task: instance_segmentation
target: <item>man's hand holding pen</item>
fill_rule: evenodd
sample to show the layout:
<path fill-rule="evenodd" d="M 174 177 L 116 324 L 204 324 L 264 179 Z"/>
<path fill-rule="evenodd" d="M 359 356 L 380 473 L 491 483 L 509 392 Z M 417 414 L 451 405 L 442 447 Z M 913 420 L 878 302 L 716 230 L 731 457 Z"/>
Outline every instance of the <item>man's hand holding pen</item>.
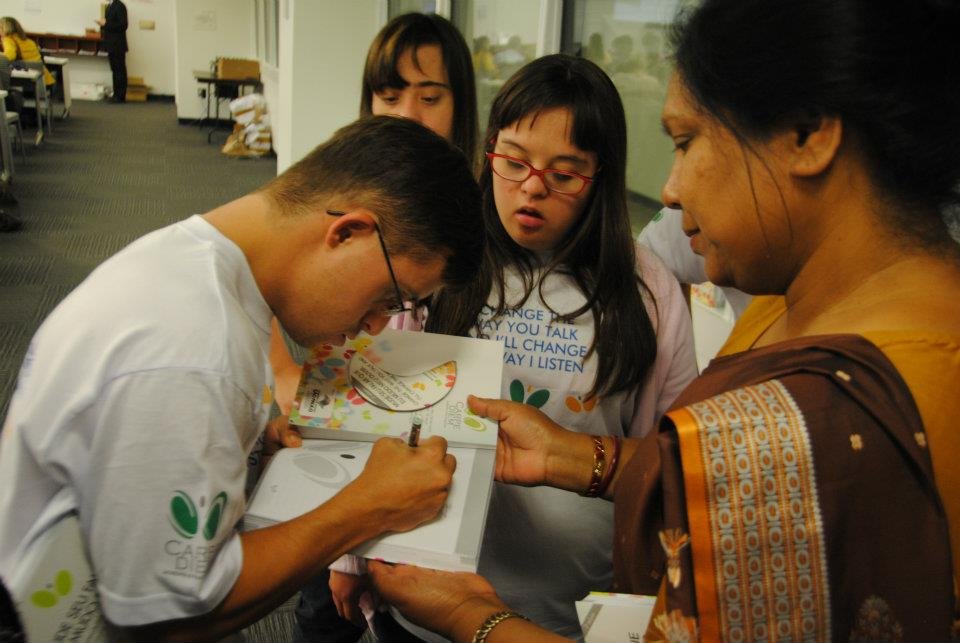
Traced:
<path fill-rule="evenodd" d="M 443 437 L 433 436 L 417 443 L 416 448 L 410 448 L 410 439 L 406 442 L 397 438 L 382 438 L 375 443 L 363 472 L 342 493 L 358 493 L 357 503 L 376 504 L 375 509 L 386 531 L 406 531 L 436 516 L 446 501 L 456 464 L 455 458 L 447 452 L 447 442 Z"/>

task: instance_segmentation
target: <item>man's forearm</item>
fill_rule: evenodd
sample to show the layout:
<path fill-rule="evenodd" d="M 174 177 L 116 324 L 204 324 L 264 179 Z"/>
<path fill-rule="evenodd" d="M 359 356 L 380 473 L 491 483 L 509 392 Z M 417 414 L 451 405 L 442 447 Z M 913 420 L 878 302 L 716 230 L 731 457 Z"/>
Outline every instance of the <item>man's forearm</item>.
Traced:
<path fill-rule="evenodd" d="M 344 492 L 305 515 L 293 520 L 242 534 L 243 568 L 225 600 L 211 612 L 199 617 L 161 623 L 129 631 L 131 638 L 184 641 L 217 639 L 243 628 L 269 613 L 335 560 L 356 546 L 380 534 L 382 523 L 374 512 L 358 513 L 357 507 L 371 504 L 357 501 L 349 487 Z"/>

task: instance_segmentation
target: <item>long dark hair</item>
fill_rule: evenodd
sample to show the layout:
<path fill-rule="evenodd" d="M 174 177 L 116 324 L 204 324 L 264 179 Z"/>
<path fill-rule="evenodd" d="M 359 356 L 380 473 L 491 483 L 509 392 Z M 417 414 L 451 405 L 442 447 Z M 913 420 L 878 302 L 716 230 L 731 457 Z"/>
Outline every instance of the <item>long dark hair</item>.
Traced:
<path fill-rule="evenodd" d="M 475 80 L 471 54 L 462 34 L 447 20 L 435 14 L 407 13 L 396 17 L 386 24 L 376 36 L 369 49 L 363 73 L 360 116 L 371 116 L 372 99 L 374 94 L 388 88 L 402 89 L 407 84 L 397 72 L 399 58 L 408 50 L 415 56 L 417 48 L 423 45 L 434 44 L 440 47 L 454 102 L 452 143 L 464 153 L 472 164 L 476 162 L 478 122 Z"/>
<path fill-rule="evenodd" d="M 572 141 L 579 149 L 597 154 L 599 170 L 595 177 L 591 194 L 579 220 L 555 249 L 538 280 L 534 277 L 541 264 L 534 254 L 515 243 L 503 227 L 495 206 L 489 161 L 484 160 L 479 181 L 483 199 L 483 214 L 487 237 L 480 278 L 465 291 L 441 293 L 431 307 L 426 330 L 456 334 L 479 333 L 479 314 L 489 299 L 495 315 L 502 315 L 509 305 L 521 305 L 537 287 L 541 293 L 544 280 L 552 270 L 569 274 L 587 299 L 581 309 L 553 312 L 560 318 L 573 319 L 589 311 L 594 315 L 595 335 L 586 358 L 596 351 L 598 359 L 597 376 L 589 395 L 605 395 L 628 390 L 640 384 L 656 356 L 656 335 L 639 289 L 647 289 L 637 271 L 634 245 L 628 217 L 625 181 L 626 151 L 626 124 L 622 104 L 615 86 L 598 66 L 585 59 L 559 54 L 540 57 L 520 69 L 507 81 L 493 101 L 486 138 L 489 147 L 499 131 L 526 117 L 553 108 L 568 108 L 573 116 Z M 505 269 L 514 267 L 524 281 L 524 295 L 520 302 L 505 301 Z"/>
<path fill-rule="evenodd" d="M 835 115 L 841 119 L 845 137 L 851 139 L 864 160 L 873 183 L 894 205 L 888 227 L 928 247 L 955 247 L 944 226 L 943 215 L 956 209 L 960 197 L 960 84 L 960 3 L 950 0 L 707 0 L 677 22 L 673 35 L 676 66 L 683 84 L 701 108 L 748 145 L 751 138 L 762 139 L 804 119 Z"/>

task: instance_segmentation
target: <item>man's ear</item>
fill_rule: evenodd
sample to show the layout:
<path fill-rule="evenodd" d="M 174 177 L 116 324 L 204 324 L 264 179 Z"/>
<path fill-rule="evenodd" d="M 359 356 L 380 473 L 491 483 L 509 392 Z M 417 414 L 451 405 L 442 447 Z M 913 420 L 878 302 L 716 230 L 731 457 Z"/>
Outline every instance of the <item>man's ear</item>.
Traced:
<path fill-rule="evenodd" d="M 837 156 L 842 140 L 843 129 L 841 119 L 835 116 L 812 116 L 798 119 L 788 134 L 792 156 L 791 171 L 795 176 L 810 177 L 823 173 L 831 164 Z"/>
<path fill-rule="evenodd" d="M 330 248 L 334 248 L 343 244 L 376 232 L 376 220 L 371 211 L 364 208 L 354 208 L 339 215 L 333 216 L 324 238 L 324 244 Z"/>

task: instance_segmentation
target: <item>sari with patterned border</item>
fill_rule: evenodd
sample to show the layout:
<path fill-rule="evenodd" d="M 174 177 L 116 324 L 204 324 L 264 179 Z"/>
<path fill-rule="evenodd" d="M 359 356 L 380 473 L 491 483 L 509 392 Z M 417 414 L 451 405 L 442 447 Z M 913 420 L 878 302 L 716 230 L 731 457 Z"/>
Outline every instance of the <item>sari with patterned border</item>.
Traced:
<path fill-rule="evenodd" d="M 716 359 L 680 396 L 655 433 L 645 439 L 617 482 L 615 564 L 616 590 L 660 595 L 662 599 L 646 635 L 651 640 L 759 641 L 768 640 L 872 640 L 933 641 L 950 640 L 953 597 L 951 562 L 946 518 L 934 480 L 923 427 L 911 395 L 896 370 L 877 348 L 859 336 L 841 335 L 799 339 Z"/>

